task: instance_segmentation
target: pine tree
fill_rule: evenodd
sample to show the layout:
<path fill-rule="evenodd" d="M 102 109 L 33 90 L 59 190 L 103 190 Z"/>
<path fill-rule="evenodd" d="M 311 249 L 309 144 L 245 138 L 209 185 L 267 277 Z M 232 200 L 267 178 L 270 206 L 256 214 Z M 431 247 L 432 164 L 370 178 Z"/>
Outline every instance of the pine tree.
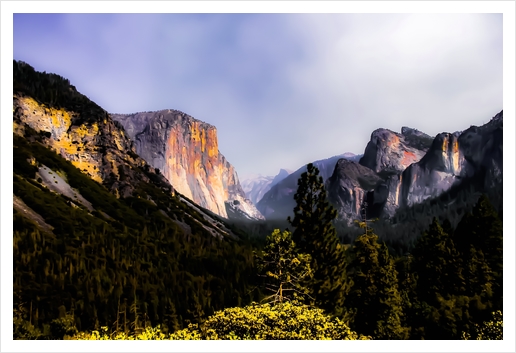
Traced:
<path fill-rule="evenodd" d="M 313 270 L 314 277 L 304 283 L 308 289 L 310 296 L 314 298 L 316 305 L 328 312 L 340 315 L 342 311 L 346 284 L 345 279 L 345 264 L 344 249 L 339 243 L 333 221 L 336 217 L 336 211 L 327 200 L 327 196 L 322 177 L 318 175 L 319 171 L 311 162 L 307 167 L 307 171 L 303 173 L 298 181 L 298 190 L 294 197 L 296 204 L 294 211 L 294 219 L 288 218 L 289 223 L 294 227 L 293 238 L 299 253 L 306 253 L 312 256 L 311 266 Z"/>
<path fill-rule="evenodd" d="M 498 299 L 495 304 L 495 310 L 501 309 L 503 300 L 503 224 L 486 196 L 482 195 L 473 209 L 471 213 L 467 213 L 460 222 L 457 228 L 454 239 L 457 244 L 464 262 L 470 262 L 473 257 L 475 257 L 476 266 L 469 271 L 467 280 L 472 291 L 476 291 L 474 287 L 475 283 L 479 285 L 476 289 L 481 290 L 482 284 L 478 283 L 478 277 L 483 275 L 489 277 L 486 273 L 490 271 L 493 279 L 493 297 Z M 480 251 L 489 269 L 482 263 L 482 259 L 474 255 L 480 255 Z M 473 270 L 479 269 L 479 273 Z"/>
<path fill-rule="evenodd" d="M 307 254 L 300 254 L 296 252 L 295 245 L 292 239 L 292 234 L 287 230 L 281 232 L 278 228 L 266 238 L 266 243 L 264 248 L 256 257 L 258 270 L 264 279 L 265 289 L 273 294 L 263 299 L 270 302 L 281 302 L 296 299 L 302 301 L 308 298 L 308 289 L 301 284 L 312 275 L 310 265 L 311 257 Z"/>
<path fill-rule="evenodd" d="M 378 242 L 378 236 L 372 233 L 367 233 L 359 236 L 355 241 L 352 250 L 352 259 L 349 267 L 350 271 L 349 275 L 353 283 L 345 303 L 347 309 L 351 311 L 352 328 L 361 334 L 370 335 L 377 339 L 408 339 L 409 330 L 401 324 L 404 320 L 403 305 L 403 299 L 398 289 L 398 275 L 393 259 L 390 255 L 385 244 L 381 245 Z"/>
<path fill-rule="evenodd" d="M 429 230 L 422 235 L 412 253 L 414 258 L 413 267 L 419 278 L 417 287 L 419 299 L 432 303 L 436 300 L 435 294 L 438 293 L 443 296 L 447 295 L 464 293 L 464 279 L 462 275 L 462 266 L 459 255 L 452 239 L 443 229 L 436 218 L 434 218 Z"/>

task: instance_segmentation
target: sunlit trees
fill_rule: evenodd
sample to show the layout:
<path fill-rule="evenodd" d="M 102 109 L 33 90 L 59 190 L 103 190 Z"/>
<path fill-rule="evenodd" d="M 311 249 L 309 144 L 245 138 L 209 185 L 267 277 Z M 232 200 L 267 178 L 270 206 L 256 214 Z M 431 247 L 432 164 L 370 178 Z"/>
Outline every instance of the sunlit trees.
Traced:
<path fill-rule="evenodd" d="M 311 257 L 307 254 L 297 253 L 295 245 L 292 239 L 292 235 L 290 231 L 286 230 L 282 232 L 277 228 L 266 239 L 266 243 L 264 249 L 258 253 L 256 258 L 258 270 L 263 279 L 266 291 L 272 294 L 263 299 L 269 302 L 281 302 L 296 299 L 303 300 L 308 297 L 308 292 L 307 288 L 303 286 L 303 282 L 310 278 L 312 274 L 310 266 Z"/>

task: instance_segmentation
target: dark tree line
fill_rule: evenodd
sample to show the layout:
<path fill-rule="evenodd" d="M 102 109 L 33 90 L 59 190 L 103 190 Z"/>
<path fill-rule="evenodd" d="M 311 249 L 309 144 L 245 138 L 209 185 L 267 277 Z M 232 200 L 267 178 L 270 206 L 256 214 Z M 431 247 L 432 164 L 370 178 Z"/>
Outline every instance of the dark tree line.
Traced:
<path fill-rule="evenodd" d="M 297 290 L 309 294 L 297 298 L 347 321 L 353 331 L 379 339 L 460 339 L 464 337 L 478 337 L 482 325 L 493 318 L 493 313 L 503 311 L 502 273 L 503 255 L 503 224 L 486 194 L 478 197 L 472 210 L 464 215 L 455 228 L 446 218 L 442 223 L 436 217 L 420 236 L 414 236 L 414 246 L 401 256 L 389 250 L 386 244 L 374 232 L 374 226 L 366 220 L 359 222 L 361 233 L 348 248 L 339 243 L 332 222 L 336 213 L 326 200 L 324 186 L 316 168 L 309 164 L 307 170 L 299 179 L 294 220 L 290 220 L 294 230 L 292 234 L 293 246 L 280 248 L 284 258 L 303 260 L 303 254 L 309 254 L 311 275 L 304 277 Z M 265 253 L 279 248 L 277 231 L 266 239 Z M 297 266 L 287 269 L 283 266 L 280 273 L 297 274 Z M 282 236 L 289 241 L 287 232 Z M 500 331 L 492 335 L 498 338 Z"/>

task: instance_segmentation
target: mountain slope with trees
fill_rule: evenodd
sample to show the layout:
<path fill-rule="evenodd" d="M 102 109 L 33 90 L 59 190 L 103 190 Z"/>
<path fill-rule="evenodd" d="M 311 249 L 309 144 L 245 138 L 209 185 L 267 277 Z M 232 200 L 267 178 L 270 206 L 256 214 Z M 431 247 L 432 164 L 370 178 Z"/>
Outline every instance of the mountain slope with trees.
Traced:
<path fill-rule="evenodd" d="M 123 143 L 111 137 L 123 136 L 123 128 L 110 121 L 106 112 L 78 92 L 62 77 L 37 72 L 25 63 L 14 62 L 14 81 L 13 194 L 52 228 L 42 229 L 15 206 L 13 210 L 14 304 L 28 321 L 38 326 L 71 316 L 79 329 L 93 329 L 103 325 L 122 327 L 126 330 L 138 330 L 147 325 L 160 323 L 172 331 L 225 307 L 250 303 L 258 293 L 253 291 L 255 269 L 252 248 L 227 221 L 197 206 L 175 191 L 169 183 L 130 149 L 130 139 Z M 91 209 L 63 194 L 54 192 L 46 186 L 38 172 L 43 167 L 65 180 L 70 187 L 91 204 Z M 32 119 L 18 102 L 31 99 L 35 109 L 55 119 L 59 115 L 66 124 L 61 131 L 55 123 L 45 130 L 46 123 L 39 118 Z M 78 155 L 90 158 L 92 168 L 77 169 L 83 165 L 69 151 L 77 144 L 93 151 L 78 151 Z M 107 128 L 116 129 L 116 134 L 108 132 Z"/>

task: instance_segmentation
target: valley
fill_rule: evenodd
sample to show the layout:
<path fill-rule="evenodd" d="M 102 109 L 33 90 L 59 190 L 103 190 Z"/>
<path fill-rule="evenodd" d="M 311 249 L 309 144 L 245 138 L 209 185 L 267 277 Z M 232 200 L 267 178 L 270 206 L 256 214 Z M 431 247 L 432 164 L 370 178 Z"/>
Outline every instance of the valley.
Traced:
<path fill-rule="evenodd" d="M 432 135 L 404 126 L 399 133 L 383 128 L 373 131 L 367 146 L 356 146 L 364 154 L 343 153 L 290 170 L 281 169 L 277 175 L 239 181 L 237 169 L 220 152 L 216 127 L 175 109 L 129 114 L 110 114 L 58 75 L 38 72 L 26 62 L 14 61 L 13 132 L 13 251 L 14 339 L 83 339 L 144 337 L 178 339 L 323 339 L 458 339 L 482 336 L 485 323 L 499 321 L 503 305 L 503 111 L 495 114 L 485 125 L 465 127 L 461 132 Z M 292 329 L 292 336 L 281 336 L 280 331 L 289 331 L 276 316 L 314 318 Z M 325 322 L 332 330 L 318 332 L 317 323 Z M 226 316 L 241 319 L 239 326 L 231 326 Z M 262 327 L 249 318 L 261 316 Z M 302 293 L 289 296 L 282 290 Z M 286 266 L 282 261 L 289 255 L 291 260 Z M 281 279 L 287 270 L 289 280 Z"/>

